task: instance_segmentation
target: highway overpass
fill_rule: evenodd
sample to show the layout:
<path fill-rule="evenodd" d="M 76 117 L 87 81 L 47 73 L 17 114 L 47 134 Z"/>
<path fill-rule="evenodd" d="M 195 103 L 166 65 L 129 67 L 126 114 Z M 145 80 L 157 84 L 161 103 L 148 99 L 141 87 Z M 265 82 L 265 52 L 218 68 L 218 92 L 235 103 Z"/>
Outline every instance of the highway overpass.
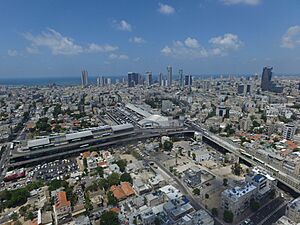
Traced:
<path fill-rule="evenodd" d="M 109 147 L 114 145 L 125 144 L 129 142 L 141 140 L 163 136 L 167 135 L 170 136 L 186 137 L 190 137 L 194 136 L 194 130 L 172 129 L 166 130 L 160 129 L 150 130 L 152 129 L 142 130 L 139 129 L 134 131 L 120 134 L 116 134 L 109 136 L 96 139 L 85 140 L 58 146 L 49 147 L 40 149 L 23 152 L 19 152 L 15 150 L 14 153 L 10 158 L 9 168 L 14 168 L 30 166 L 45 161 L 49 161 L 73 155 L 77 155 L 81 152 L 87 151 L 91 148 L 100 148 Z"/>
<path fill-rule="evenodd" d="M 246 162 L 254 166 L 259 166 L 263 168 L 275 177 L 282 183 L 300 195 L 300 180 L 281 170 L 274 165 L 267 163 L 263 160 L 252 154 L 239 146 L 235 145 L 224 139 L 212 133 L 205 130 L 198 125 L 190 122 L 189 126 L 196 131 L 202 134 L 203 141 L 213 147 L 221 151 L 230 152 L 234 154 Z M 242 154 L 242 152 L 246 152 L 248 154 Z"/>

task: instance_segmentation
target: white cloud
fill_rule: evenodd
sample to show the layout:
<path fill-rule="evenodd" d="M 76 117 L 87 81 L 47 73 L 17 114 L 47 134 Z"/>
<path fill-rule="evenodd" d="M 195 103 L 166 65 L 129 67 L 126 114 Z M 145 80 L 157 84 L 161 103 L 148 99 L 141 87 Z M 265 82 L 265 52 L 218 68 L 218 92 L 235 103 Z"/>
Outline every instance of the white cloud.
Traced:
<path fill-rule="evenodd" d="M 22 55 L 16 50 L 9 49 L 7 53 L 9 55 L 7 56 L 14 57 Z"/>
<path fill-rule="evenodd" d="M 126 60 L 130 58 L 125 54 L 119 54 L 111 53 L 109 56 L 110 59 L 117 59 Z"/>
<path fill-rule="evenodd" d="M 288 29 L 284 35 L 283 35 L 281 43 L 281 47 L 286 48 L 290 48 L 290 49 L 294 48 L 298 46 L 300 46 L 300 26 L 296 25 L 289 28 Z"/>
<path fill-rule="evenodd" d="M 113 21 L 115 26 L 118 30 L 125 31 L 132 31 L 132 28 L 131 23 L 130 25 L 127 21 L 123 20 L 119 21 L 119 22 L 115 20 L 116 21 Z"/>
<path fill-rule="evenodd" d="M 112 52 L 118 50 L 118 48 L 119 47 L 106 44 L 104 45 L 100 45 L 93 43 L 92 43 L 88 46 L 87 51 L 88 52 L 92 53 L 103 52 Z"/>
<path fill-rule="evenodd" d="M 177 58 L 198 58 L 219 55 L 225 55 L 230 51 L 239 49 L 243 44 L 240 40 L 237 35 L 231 34 L 229 33 L 222 36 L 214 37 L 209 40 L 210 46 L 206 48 L 200 45 L 198 39 L 189 37 L 182 41 L 175 41 L 170 45 L 166 45 L 161 51 L 162 54 L 166 56 L 171 56 Z"/>
<path fill-rule="evenodd" d="M 240 48 L 243 44 L 243 43 L 236 34 L 227 33 L 222 36 L 214 37 L 209 40 L 209 43 L 211 43 L 213 47 L 212 52 L 212 53 L 216 55 L 220 55 L 227 54 L 227 51 L 230 50 L 236 50 Z"/>
<path fill-rule="evenodd" d="M 199 44 L 197 40 L 193 38 L 188 37 L 184 42 L 187 47 L 194 48 L 198 48 L 199 46 Z"/>
<path fill-rule="evenodd" d="M 193 38 L 188 37 L 183 41 L 174 41 L 171 46 L 171 47 L 167 45 L 161 51 L 161 53 L 167 56 L 171 56 L 177 58 L 195 58 L 206 57 L 208 54 L 207 50 L 205 48 L 201 47 L 197 40 Z"/>
<path fill-rule="evenodd" d="M 141 44 L 147 42 L 141 37 L 132 37 L 134 38 L 130 38 L 129 41 L 132 43 Z"/>
<path fill-rule="evenodd" d="M 47 29 L 47 31 L 35 36 L 30 33 L 28 33 L 24 34 L 24 36 L 27 40 L 31 41 L 32 46 L 35 47 L 48 47 L 54 55 L 75 55 L 83 52 L 84 50 L 82 47 L 74 43 L 74 40 L 70 38 L 62 36 L 61 34 L 53 29 Z"/>
<path fill-rule="evenodd" d="M 250 5 L 254 6 L 260 4 L 261 2 L 261 0 L 221 0 L 224 4 L 228 5 L 232 5 L 241 4 Z"/>
<path fill-rule="evenodd" d="M 175 13 L 175 9 L 171 6 L 166 4 L 159 3 L 159 7 L 158 11 L 162 14 L 168 15 L 173 14 Z"/>
<path fill-rule="evenodd" d="M 39 48 L 44 47 L 49 48 L 53 55 L 76 55 L 82 53 L 90 53 L 109 52 L 116 51 L 119 47 L 106 44 L 104 45 L 100 45 L 93 43 L 90 44 L 86 47 L 76 44 L 72 38 L 66 37 L 61 34 L 53 29 L 48 28 L 47 30 L 36 36 L 30 33 L 22 34 L 26 39 L 31 42 L 30 46 L 26 48 L 27 52 L 32 54 L 39 53 Z"/>

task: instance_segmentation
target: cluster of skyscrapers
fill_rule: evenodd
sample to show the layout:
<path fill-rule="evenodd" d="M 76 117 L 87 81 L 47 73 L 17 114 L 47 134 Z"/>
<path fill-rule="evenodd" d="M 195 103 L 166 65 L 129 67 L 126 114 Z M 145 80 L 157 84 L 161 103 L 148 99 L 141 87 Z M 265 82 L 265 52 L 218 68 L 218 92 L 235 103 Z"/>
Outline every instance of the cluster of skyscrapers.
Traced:
<path fill-rule="evenodd" d="M 133 72 L 129 72 L 128 75 L 128 87 L 133 87 L 137 85 L 141 85 L 146 84 L 147 86 L 151 86 L 154 82 L 152 74 L 152 72 L 146 72 L 145 76 L 142 76 L 141 74 Z M 157 78 L 157 82 L 159 86 L 162 86 L 171 87 L 173 83 L 173 71 L 172 66 L 168 66 L 167 69 L 167 76 L 164 76 L 163 73 L 159 73 Z M 183 71 L 181 68 L 179 71 L 179 86 L 182 87 L 187 86 L 191 87 L 192 85 L 192 81 L 193 79 L 191 75 L 183 75 Z"/>

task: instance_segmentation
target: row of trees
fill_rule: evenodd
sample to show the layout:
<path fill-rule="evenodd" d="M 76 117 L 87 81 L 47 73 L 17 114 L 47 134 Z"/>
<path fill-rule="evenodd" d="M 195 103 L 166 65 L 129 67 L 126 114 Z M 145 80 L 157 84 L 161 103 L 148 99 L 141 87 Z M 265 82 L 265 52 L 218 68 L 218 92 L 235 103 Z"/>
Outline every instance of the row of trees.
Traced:
<path fill-rule="evenodd" d="M 38 188 L 43 186 L 44 185 L 43 182 L 39 181 L 37 181 L 27 185 L 25 188 L 21 188 L 14 190 L 5 190 L 1 192 L 0 193 L 0 212 L 4 210 L 6 208 L 10 208 L 20 206 L 26 203 L 28 198 L 30 195 L 30 191 L 31 191 Z"/>

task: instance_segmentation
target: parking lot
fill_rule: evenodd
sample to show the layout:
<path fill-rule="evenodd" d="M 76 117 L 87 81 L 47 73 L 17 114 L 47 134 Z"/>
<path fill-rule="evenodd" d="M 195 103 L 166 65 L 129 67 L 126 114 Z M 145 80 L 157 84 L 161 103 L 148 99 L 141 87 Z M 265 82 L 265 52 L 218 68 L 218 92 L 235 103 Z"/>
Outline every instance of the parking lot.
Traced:
<path fill-rule="evenodd" d="M 113 121 L 118 124 L 121 124 L 130 123 L 136 126 L 139 126 L 138 122 L 144 118 L 144 117 L 131 110 L 127 108 L 121 107 L 112 107 L 106 110 L 107 114 L 108 117 Z"/>
<path fill-rule="evenodd" d="M 77 171 L 78 169 L 75 159 L 66 159 L 62 160 L 58 160 L 51 162 L 39 165 L 33 168 L 33 170 L 29 172 L 28 177 L 31 177 L 31 179 L 36 180 L 46 180 L 44 181 L 55 179 L 62 179 L 63 177 L 64 176 L 69 174 L 69 173 Z"/>

